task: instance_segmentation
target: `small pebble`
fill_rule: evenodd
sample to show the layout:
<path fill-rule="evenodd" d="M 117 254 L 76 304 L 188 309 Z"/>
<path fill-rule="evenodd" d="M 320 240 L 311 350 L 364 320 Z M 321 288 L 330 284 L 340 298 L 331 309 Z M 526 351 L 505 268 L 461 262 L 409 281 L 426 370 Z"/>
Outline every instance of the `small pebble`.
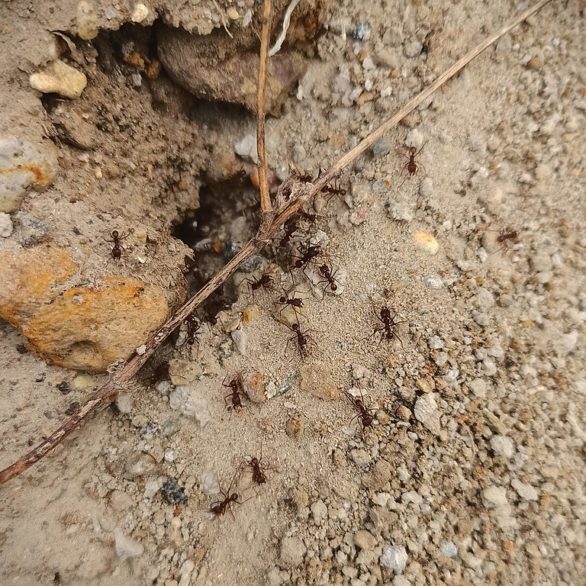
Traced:
<path fill-rule="evenodd" d="M 513 441 L 509 438 L 505 436 L 501 435 L 494 435 L 490 440 L 490 445 L 495 454 L 510 459 L 513 457 L 515 451 Z"/>
<path fill-rule="evenodd" d="M 410 130 L 405 139 L 405 145 L 408 147 L 412 147 L 418 150 L 423 146 L 424 137 L 422 132 L 417 128 L 413 128 L 415 129 Z"/>
<path fill-rule="evenodd" d="M 13 226 L 11 218 L 9 214 L 0 211 L 0 237 L 7 238 L 12 234 L 13 230 Z"/>
<path fill-rule="evenodd" d="M 354 535 L 353 539 L 354 543 L 359 549 L 366 550 L 373 550 L 377 543 L 377 539 L 369 531 L 365 530 L 358 530 Z"/>
<path fill-rule="evenodd" d="M 146 5 L 142 3 L 135 3 L 134 7 L 130 16 L 131 21 L 135 23 L 140 23 L 144 21 L 148 17 L 149 11 Z"/>
<path fill-rule="evenodd" d="M 441 546 L 441 551 L 444 556 L 451 558 L 457 558 L 458 554 L 458 549 L 456 545 L 452 542 L 444 542 Z"/>
<path fill-rule="evenodd" d="M 517 479 L 513 479 L 510 483 L 520 497 L 525 500 L 530 501 L 535 501 L 539 500 L 539 495 L 535 488 L 528 484 L 522 482 Z"/>
<path fill-rule="evenodd" d="M 144 547 L 139 543 L 129 537 L 125 536 L 121 529 L 116 528 L 114 532 L 115 548 L 117 556 L 123 560 L 141 556 L 144 552 Z"/>
<path fill-rule="evenodd" d="M 482 492 L 482 496 L 484 501 L 487 506 L 497 507 L 507 505 L 508 503 L 506 494 L 506 490 L 504 487 L 500 487 L 493 485 L 491 485 Z"/>
<path fill-rule="evenodd" d="M 207 496 L 215 495 L 220 493 L 220 489 L 219 482 L 217 475 L 213 470 L 207 470 L 201 473 L 200 480 L 200 488 L 203 494 Z"/>
<path fill-rule="evenodd" d="M 436 255 L 439 249 L 439 244 L 435 237 L 431 233 L 423 231 L 416 231 L 413 235 L 413 240 L 418 247 L 432 255 Z"/>
<path fill-rule="evenodd" d="M 152 455 L 141 452 L 133 455 L 126 463 L 123 476 L 129 480 L 134 480 L 138 478 L 146 476 L 154 472 L 156 468 L 156 461 Z"/>
<path fill-rule="evenodd" d="M 31 74 L 29 81 L 32 88 L 43 93 L 56 93 L 64 97 L 72 99 L 80 97 L 87 84 L 87 79 L 85 74 L 68 65 L 62 61 L 57 60 L 51 63 L 40 72 Z"/>
<path fill-rule="evenodd" d="M 258 164 L 258 159 L 256 137 L 254 134 L 249 134 L 244 136 L 241 140 L 234 145 L 234 151 L 240 158 L 247 159 L 253 163 Z"/>
<path fill-rule="evenodd" d="M 115 404 L 119 411 L 123 414 L 127 414 L 131 412 L 133 405 L 133 401 L 131 395 L 128 393 L 123 392 L 119 392 L 116 399 Z"/>
<path fill-rule="evenodd" d="M 413 39 L 406 42 L 403 46 L 403 52 L 406 57 L 410 58 L 414 58 L 418 56 L 422 53 L 423 47 L 422 43 L 418 39 Z"/>
<path fill-rule="evenodd" d="M 193 388 L 189 386 L 178 386 L 169 394 L 169 404 L 171 409 L 178 410 L 184 415 L 188 417 L 194 418 L 201 427 L 205 427 L 211 418 L 209 411 L 207 400 L 197 391 Z"/>
<path fill-rule="evenodd" d="M 290 569 L 295 568 L 301 565 L 305 556 L 306 548 L 301 538 L 294 536 L 283 538 L 281 542 L 280 555 L 280 562 L 283 567 Z"/>
<path fill-rule="evenodd" d="M 286 423 L 286 432 L 288 436 L 297 439 L 303 434 L 304 428 L 304 423 L 302 417 L 297 414 L 289 418 Z"/>
<path fill-rule="evenodd" d="M 442 278 L 438 275 L 434 273 L 424 277 L 423 280 L 425 286 L 430 289 L 434 289 L 438 290 L 443 288 L 444 284 Z"/>
<path fill-rule="evenodd" d="M 79 374 L 71 381 L 71 385 L 72 389 L 81 391 L 94 388 L 96 384 L 95 378 L 93 376 L 86 374 Z"/>
<path fill-rule="evenodd" d="M 389 546 L 385 548 L 379 560 L 381 565 L 391 570 L 397 574 L 402 574 L 406 567 L 408 559 L 408 555 L 405 547 L 401 545 L 402 546 Z"/>
<path fill-rule="evenodd" d="M 322 500 L 319 500 L 314 503 L 310 507 L 312 515 L 314 521 L 318 526 L 322 525 L 327 518 L 328 512 L 327 506 L 325 504 Z"/>
<path fill-rule="evenodd" d="M 246 356 L 247 352 L 248 335 L 243 329 L 238 329 L 231 332 L 231 336 L 234 343 L 236 347 L 241 355 Z"/>
<path fill-rule="evenodd" d="M 161 488 L 161 493 L 165 500 L 170 504 L 176 505 L 186 502 L 187 498 L 185 493 L 185 489 L 179 485 L 175 479 L 171 478 L 166 480 Z"/>
<path fill-rule="evenodd" d="M 421 395 L 415 403 L 414 412 L 415 418 L 419 421 L 430 431 L 435 434 L 439 434 L 441 428 L 440 421 L 440 416 L 437 410 L 438 406 L 433 393 Z"/>
<path fill-rule="evenodd" d="M 385 210 L 390 218 L 398 222 L 405 222 L 407 223 L 413 220 L 413 212 L 406 207 L 407 206 L 391 201 L 385 202 Z"/>

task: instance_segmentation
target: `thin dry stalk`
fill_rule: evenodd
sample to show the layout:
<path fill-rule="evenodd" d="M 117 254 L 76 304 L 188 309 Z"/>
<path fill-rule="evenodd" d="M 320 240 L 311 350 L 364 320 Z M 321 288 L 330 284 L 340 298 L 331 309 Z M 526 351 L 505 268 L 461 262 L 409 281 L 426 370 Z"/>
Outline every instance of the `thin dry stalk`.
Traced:
<path fill-rule="evenodd" d="M 268 174 L 268 166 L 266 157 L 265 136 L 265 102 L 267 69 L 268 53 L 270 30 L 271 0 L 264 0 L 260 53 L 257 96 L 257 150 L 259 162 L 258 169 L 260 197 L 260 203 L 262 216 L 261 221 L 261 230 L 269 228 L 273 215 L 273 209 L 269 191 Z"/>
<path fill-rule="evenodd" d="M 145 352 L 140 355 L 134 355 L 96 391 L 95 395 L 79 411 L 64 422 L 57 430 L 24 456 L 0 472 L 0 485 L 19 475 L 52 450 L 84 420 L 113 401 L 122 385 L 133 377 L 168 336 L 248 259 L 267 245 L 286 221 L 296 214 L 305 201 L 310 200 L 344 169 L 371 146 L 385 133 L 393 127 L 478 55 L 501 37 L 552 0 L 540 0 L 536 5 L 518 15 L 497 32 L 480 43 L 452 66 L 393 116 L 355 147 L 336 162 L 313 184 L 291 181 L 286 185 L 292 190 L 288 201 L 277 193 L 278 208 L 276 214 L 265 227 L 262 222 L 256 236 L 250 241 L 203 287 L 174 314 L 147 342 Z M 264 145 L 264 121 L 258 125 L 258 133 L 263 132 L 262 144 Z M 265 12 L 271 0 L 265 0 Z M 263 34 L 266 25 L 266 20 L 263 24 Z M 268 47 L 268 29 L 266 43 Z"/>

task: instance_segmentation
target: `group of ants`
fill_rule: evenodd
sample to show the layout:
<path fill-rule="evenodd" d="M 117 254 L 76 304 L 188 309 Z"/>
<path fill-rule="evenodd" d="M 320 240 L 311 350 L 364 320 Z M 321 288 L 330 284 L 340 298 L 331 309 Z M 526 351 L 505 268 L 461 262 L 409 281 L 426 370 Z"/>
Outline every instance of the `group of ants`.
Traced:
<path fill-rule="evenodd" d="M 324 257 L 325 252 L 319 244 L 313 244 L 309 241 L 300 244 L 297 254 L 292 256 L 289 262 L 289 270 L 292 282 L 295 283 L 293 271 L 301 271 L 311 283 L 312 279 L 305 271 L 315 268 L 320 279 L 315 285 L 320 286 L 334 294 L 340 285 L 336 277 L 337 273 L 327 261 L 319 259 Z M 291 325 L 285 324 L 292 332 L 287 344 L 294 343 L 302 360 L 306 359 L 315 343 L 310 334 L 311 330 L 303 328 L 299 319 L 299 310 L 303 308 L 303 298 L 296 296 L 295 290 L 291 295 L 284 290 L 278 301 L 282 310 L 291 306 L 296 320 Z M 371 336 L 378 336 L 379 342 L 397 340 L 402 344 L 402 340 L 397 333 L 397 326 L 403 322 L 397 320 L 397 315 L 389 305 L 383 304 L 375 314 L 378 321 Z M 315 225 L 318 215 L 300 209 L 297 215 L 287 221 L 284 225 L 278 248 L 285 249 L 292 241 L 295 234 L 302 231 L 301 220 L 309 227 Z M 238 493 L 232 491 L 232 487 L 243 469 L 241 465 L 237 470 L 227 490 L 219 489 L 223 499 L 212 503 L 209 510 L 217 517 L 224 515 L 235 504 L 243 504 Z M 227 384 L 225 378 L 223 385 L 231 390 L 224 398 L 227 409 L 237 412 L 244 408 L 243 398 L 246 394 L 241 374 L 237 374 Z M 373 410 L 367 407 L 362 397 L 348 396 L 357 414 L 354 418 L 360 421 L 363 432 L 373 426 L 374 420 Z M 193 313 L 184 320 L 185 336 L 183 343 L 189 346 L 197 345 L 200 334 L 201 322 Z M 261 458 L 252 457 L 242 465 L 250 468 L 253 482 L 257 487 L 267 482 L 267 467 L 262 465 L 262 449 Z M 252 295 L 261 290 L 272 293 L 276 290 L 273 276 L 265 271 L 259 278 L 245 280 Z M 409 159 L 403 167 L 410 177 L 415 175 L 420 167 L 415 159 L 423 148 L 407 147 Z M 108 241 L 114 244 L 111 253 L 113 260 L 119 260 L 122 255 L 121 241 L 124 237 L 115 229 Z M 346 190 L 335 184 L 325 186 L 322 190 L 328 200 L 335 196 L 345 196 Z M 502 244 L 509 240 L 517 240 L 518 236 L 517 231 L 504 231 L 498 235 L 497 241 Z M 297 174 L 298 179 L 305 182 L 312 182 L 313 178 L 307 175 Z M 211 314 L 211 322 L 216 322 Z"/>

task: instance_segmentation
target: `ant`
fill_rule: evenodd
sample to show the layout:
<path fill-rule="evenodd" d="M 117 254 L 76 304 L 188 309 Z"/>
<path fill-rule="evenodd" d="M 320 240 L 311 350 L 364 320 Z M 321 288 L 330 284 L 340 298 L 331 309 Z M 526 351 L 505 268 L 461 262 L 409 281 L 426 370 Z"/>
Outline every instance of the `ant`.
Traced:
<path fill-rule="evenodd" d="M 246 279 L 245 283 L 246 282 L 253 296 L 254 296 L 254 292 L 262 288 L 268 291 L 274 291 L 274 285 L 272 276 L 266 273 L 262 275 L 257 279 Z"/>
<path fill-rule="evenodd" d="M 186 337 L 185 344 L 192 346 L 197 340 L 197 339 L 200 334 L 199 330 L 201 326 L 200 322 L 192 313 L 185 319 L 186 329 Z"/>
<path fill-rule="evenodd" d="M 242 504 L 242 502 L 238 500 L 240 496 L 234 492 L 231 493 L 232 486 L 236 477 L 236 474 L 232 480 L 229 486 L 227 491 L 225 493 L 220 486 L 220 491 L 223 497 L 223 500 L 212 503 L 210 507 L 210 511 L 217 517 L 224 515 L 226 511 L 230 507 L 235 503 Z"/>
<path fill-rule="evenodd" d="M 373 335 L 379 334 L 380 336 L 379 345 L 382 340 L 387 340 L 398 339 L 403 348 L 403 342 L 396 332 L 396 326 L 405 322 L 401 321 L 396 321 L 396 315 L 393 315 L 391 309 L 386 305 L 384 305 L 376 316 L 382 325 L 377 326 L 374 331 Z"/>
<path fill-rule="evenodd" d="M 367 428 L 373 426 L 374 418 L 371 410 L 365 406 L 364 401 L 362 394 L 360 398 L 352 396 L 349 397 L 354 407 L 358 413 L 352 420 L 359 418 L 363 428 L 363 432 Z"/>
<path fill-rule="evenodd" d="M 223 386 L 231 389 L 231 392 L 225 395 L 224 399 L 227 409 L 232 409 L 236 411 L 240 411 L 244 407 L 242 401 L 242 396 L 244 393 L 244 389 L 241 376 L 240 374 L 235 377 L 227 384 L 225 382 L 226 379 L 224 379 Z M 228 404 L 228 398 L 231 402 L 231 405 Z"/>
<path fill-rule="evenodd" d="M 305 359 L 309 353 L 310 345 L 315 343 L 309 334 L 308 335 L 309 329 L 304 332 L 302 331 L 299 323 L 293 323 L 290 327 L 288 326 L 293 333 L 293 336 L 290 338 L 288 343 L 292 342 L 296 342 L 299 353 L 302 359 Z"/>
<path fill-rule="evenodd" d="M 504 228 L 500 230 L 500 231 L 496 239 L 499 244 L 506 248 L 511 244 L 517 244 L 519 241 L 519 234 L 517 230 L 509 228 Z"/>
<path fill-rule="evenodd" d="M 322 252 L 320 245 L 308 245 L 305 250 L 299 258 L 298 256 L 293 264 L 294 268 L 303 269 L 315 258 L 319 256 Z"/>
<path fill-rule="evenodd" d="M 338 283 L 335 278 L 337 271 L 332 271 L 331 267 L 324 263 L 324 264 L 319 266 L 318 269 L 320 275 L 324 277 L 324 280 L 318 282 L 318 286 L 321 283 L 327 283 L 326 288 L 329 286 L 330 290 L 334 293 L 338 288 Z"/>
<path fill-rule="evenodd" d="M 329 195 L 328 200 L 335 196 L 339 195 L 342 196 L 346 195 L 346 190 L 339 185 L 339 183 L 333 182 L 332 185 L 327 185 L 322 188 L 322 193 L 326 193 Z"/>
<path fill-rule="evenodd" d="M 303 299 L 294 296 L 296 292 L 294 291 L 292 297 L 288 297 L 286 293 L 285 293 L 280 297 L 278 302 L 283 305 L 279 313 L 281 314 L 287 306 L 291 306 L 296 316 L 297 314 L 296 308 L 303 308 Z"/>
<path fill-rule="evenodd" d="M 290 240 L 294 232 L 298 230 L 298 226 L 295 219 L 289 219 L 284 225 L 284 235 L 280 242 L 280 247 L 284 247 Z"/>
<path fill-rule="evenodd" d="M 416 175 L 419 169 L 423 169 L 423 165 L 417 163 L 415 159 L 421 152 L 425 146 L 425 142 L 418 150 L 415 146 L 405 147 L 407 151 L 408 160 L 404 166 L 402 172 L 407 171 L 408 175 L 403 181 L 399 187 L 400 188 L 409 176 L 410 177 Z"/>
<path fill-rule="evenodd" d="M 106 239 L 107 242 L 113 243 L 111 254 L 114 260 L 120 260 L 122 253 L 121 241 L 129 235 L 121 236 L 118 230 L 113 230 L 111 233 L 111 239 Z"/>

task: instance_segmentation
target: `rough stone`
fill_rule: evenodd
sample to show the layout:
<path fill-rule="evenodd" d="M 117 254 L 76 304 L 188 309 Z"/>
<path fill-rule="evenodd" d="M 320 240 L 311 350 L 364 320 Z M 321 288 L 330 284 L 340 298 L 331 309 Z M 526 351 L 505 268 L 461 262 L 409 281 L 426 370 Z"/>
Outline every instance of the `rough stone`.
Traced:
<path fill-rule="evenodd" d="M 280 555 L 280 562 L 283 567 L 290 569 L 295 568 L 302 564 L 306 552 L 306 548 L 301 538 L 294 536 L 283 538 L 281 542 Z"/>
<path fill-rule="evenodd" d="M 512 458 L 515 450 L 513 441 L 509 438 L 505 436 L 501 435 L 494 435 L 490 440 L 490 445 L 492 449 L 497 455 L 502 456 L 508 459 Z"/>
<path fill-rule="evenodd" d="M 369 531 L 365 530 L 358 530 L 354 535 L 353 539 L 355 546 L 363 550 L 370 550 L 376 547 L 377 541 L 376 537 L 372 535 Z"/>
<path fill-rule="evenodd" d="M 327 518 L 328 512 L 327 507 L 321 499 L 311 505 L 311 509 L 312 517 L 317 526 L 324 524 L 323 523 Z"/>
<path fill-rule="evenodd" d="M 29 188 L 41 191 L 53 183 L 56 171 L 56 163 L 53 150 L 48 147 L 39 147 L 17 137 L 10 136 L 8 137 L 0 137 L 0 212 L 12 213 L 18 210 Z"/>
<path fill-rule="evenodd" d="M 539 495 L 536 489 L 532 486 L 530 484 L 524 483 L 517 479 L 513 479 L 510 483 L 520 497 L 524 500 L 531 501 L 535 501 L 539 500 Z"/>
<path fill-rule="evenodd" d="M 431 432 L 438 435 L 441 429 L 440 416 L 435 398 L 434 393 L 430 393 L 422 395 L 418 398 L 415 404 L 414 411 L 415 418 L 420 422 Z"/>
<path fill-rule="evenodd" d="M 32 74 L 29 79 L 30 84 L 32 88 L 43 93 L 56 93 L 67 98 L 74 99 L 80 97 L 87 84 L 87 79 L 85 74 L 68 65 L 60 60 L 57 60 L 51 63 L 40 72 Z"/>
<path fill-rule="evenodd" d="M 482 494 L 485 504 L 490 507 L 497 507 L 509 504 L 508 503 L 506 493 L 506 489 L 503 487 L 499 487 L 492 485 L 484 490 Z"/>
<path fill-rule="evenodd" d="M 402 574 L 406 567 L 408 559 L 408 555 L 404 546 L 400 545 L 386 546 L 380 558 L 380 565 L 381 565 L 391 570 L 397 574 Z"/>
<path fill-rule="evenodd" d="M 207 401 L 199 391 L 189 386 L 178 386 L 170 393 L 169 400 L 169 404 L 172 409 L 178 410 L 184 415 L 188 417 L 194 418 L 201 427 L 205 427 L 211 418 Z"/>

